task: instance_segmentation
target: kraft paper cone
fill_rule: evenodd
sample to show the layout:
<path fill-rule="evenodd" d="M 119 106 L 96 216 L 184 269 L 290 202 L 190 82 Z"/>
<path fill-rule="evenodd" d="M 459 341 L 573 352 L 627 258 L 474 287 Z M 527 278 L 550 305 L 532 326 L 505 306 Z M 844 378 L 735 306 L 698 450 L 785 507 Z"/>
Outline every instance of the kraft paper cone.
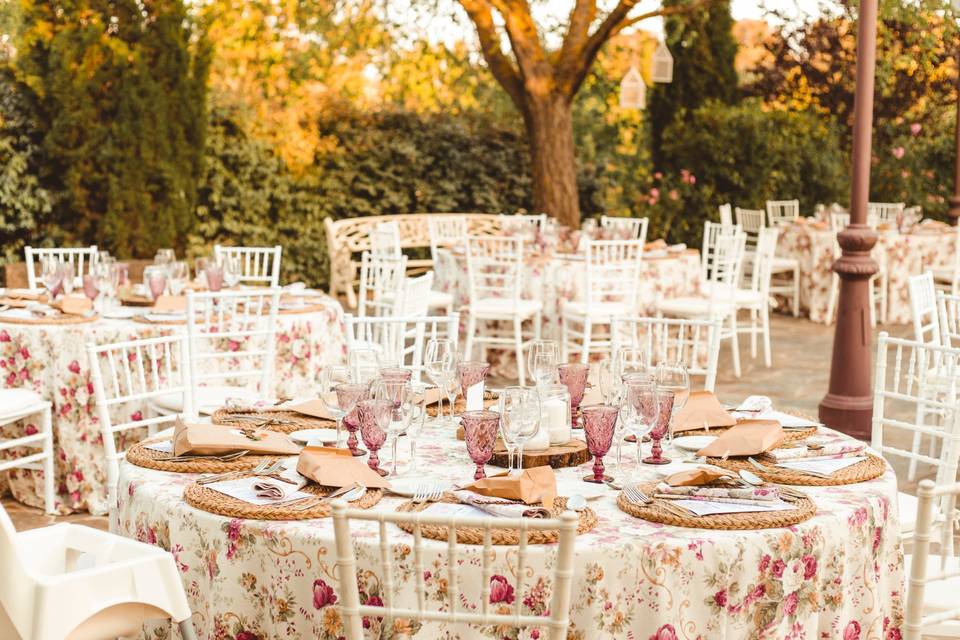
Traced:
<path fill-rule="evenodd" d="M 356 483 L 367 488 L 389 488 L 387 480 L 371 469 L 364 463 L 352 456 L 348 450 L 325 447 L 317 447 L 307 446 L 300 454 L 296 469 L 302 475 L 322 486 L 339 488 L 352 485 Z"/>
<path fill-rule="evenodd" d="M 256 429 L 242 429 L 209 424 L 187 424 L 178 418 L 175 423 L 174 438 L 174 455 L 221 455 L 238 451 L 246 450 L 253 454 L 297 455 L 301 449 L 290 440 L 285 433 Z"/>
<path fill-rule="evenodd" d="M 85 315 L 93 309 L 92 302 L 84 296 L 74 296 L 65 296 L 54 302 L 51 306 L 58 309 L 65 314 L 74 315 Z"/>
<path fill-rule="evenodd" d="M 732 473 L 728 471 L 719 469 L 711 469 L 703 467 L 697 467 L 697 468 L 681 471 L 664 478 L 663 482 L 672 487 L 691 486 L 699 486 L 711 483 L 723 477 L 733 477 Z"/>
<path fill-rule="evenodd" d="M 523 470 L 520 475 L 509 475 L 505 473 L 478 480 L 462 488 L 484 496 L 501 498 L 511 500 L 518 500 L 528 504 L 542 503 L 545 508 L 550 509 L 556 496 L 556 477 L 553 469 L 547 465 Z"/>
<path fill-rule="evenodd" d="M 728 427 L 736 424 L 736 420 L 724 409 L 714 393 L 707 391 L 690 392 L 686 405 L 677 414 L 674 419 L 673 428 L 674 433 L 691 430 L 707 429 L 715 427 Z"/>
<path fill-rule="evenodd" d="M 160 295 L 153 306 L 153 311 L 159 313 L 177 313 L 186 311 L 186 296 L 174 296 Z"/>
<path fill-rule="evenodd" d="M 698 456 L 714 457 L 751 456 L 760 454 L 774 448 L 781 443 L 784 437 L 783 429 L 778 422 L 769 420 L 745 420 L 738 423 L 722 434 L 711 444 L 697 452 Z"/>

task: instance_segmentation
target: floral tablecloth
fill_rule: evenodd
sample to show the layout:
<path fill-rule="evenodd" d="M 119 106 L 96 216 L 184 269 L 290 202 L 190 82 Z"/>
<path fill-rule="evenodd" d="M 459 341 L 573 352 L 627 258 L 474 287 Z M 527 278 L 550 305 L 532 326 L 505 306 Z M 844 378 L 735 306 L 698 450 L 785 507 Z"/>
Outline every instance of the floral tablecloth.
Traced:
<path fill-rule="evenodd" d="M 57 497 L 57 508 L 62 513 L 85 510 L 95 514 L 107 513 L 102 443 L 86 351 L 87 343 L 103 344 L 154 335 L 175 329 L 125 320 L 100 320 L 92 323 L 68 325 L 26 325 L 0 322 L 0 374 L 3 386 L 30 388 L 53 402 L 53 420 Z M 342 307 L 333 298 L 323 297 L 321 310 L 309 313 L 280 315 L 276 352 L 275 392 L 278 397 L 290 397 L 313 391 L 323 364 L 344 361 L 345 347 Z M 15 498 L 28 505 L 42 507 L 42 476 L 40 471 L 12 470 L 7 472 L 10 488 Z M 1 432 L 5 438 L 36 432 L 38 418 L 30 418 L 4 427 Z"/>
<path fill-rule="evenodd" d="M 880 254 L 878 260 L 885 259 L 888 272 L 889 294 L 887 323 L 902 324 L 911 322 L 908 285 L 908 278 L 930 269 L 952 267 L 956 240 L 952 232 L 942 233 L 935 231 L 901 234 L 895 231 L 881 231 L 874 251 Z M 806 222 L 782 227 L 778 242 L 778 257 L 798 259 L 800 267 L 800 288 L 801 306 L 814 322 L 829 324 L 833 320 L 827 317 L 836 239 L 834 233 L 827 228 L 817 228 Z"/>
<path fill-rule="evenodd" d="M 560 312 L 563 301 L 583 300 L 585 262 L 577 254 L 558 254 L 554 257 L 533 257 L 526 259 L 523 275 L 523 297 L 543 301 L 541 336 L 545 339 L 560 340 Z M 678 253 L 670 253 L 661 257 L 643 256 L 636 315 L 655 315 L 657 301 L 665 298 L 696 295 L 700 292 L 702 279 L 699 253 L 695 250 L 688 250 Z M 434 266 L 436 288 L 453 294 L 456 306 L 465 307 L 469 302 L 469 284 L 466 257 L 442 249 Z M 511 350 L 488 353 L 486 360 L 491 361 L 493 373 L 511 378 L 516 377 L 515 355 Z"/>
<path fill-rule="evenodd" d="M 899 640 L 902 617 L 903 561 L 899 536 L 895 475 L 890 470 L 881 478 L 857 485 L 808 489 L 819 509 L 815 518 L 789 528 L 751 532 L 711 531 L 658 525 L 631 517 L 617 509 L 613 490 L 589 503 L 598 513 L 597 528 L 577 538 L 569 639 L 616 638 L 643 640 L 745 639 L 819 640 Z M 181 571 L 200 640 L 275 640 L 293 638 L 337 639 L 344 634 L 336 604 L 341 595 L 335 568 L 334 537 L 331 520 L 276 522 L 230 519 L 193 509 L 182 502 L 183 487 L 195 478 L 143 469 L 124 462 L 120 482 L 120 528 L 125 535 L 171 550 Z M 509 548 L 497 548 L 489 598 L 495 608 L 507 607 L 520 598 L 524 611 L 542 613 L 549 604 L 555 545 L 536 546 L 526 566 L 524 592 L 516 589 L 516 556 Z M 472 471 L 463 443 L 456 441 L 449 428 L 429 424 L 417 443 L 419 469 L 449 481 L 463 481 Z M 518 633 L 516 629 L 432 624 L 421 629 L 409 620 L 396 620 L 390 628 L 380 629 L 377 619 L 369 619 L 370 637 L 389 638 L 542 638 L 546 630 Z M 384 601 L 375 523 L 353 523 L 362 602 L 375 605 Z M 397 607 L 416 607 L 411 536 L 390 525 Z M 446 543 L 425 539 L 424 576 L 428 604 L 443 607 L 448 588 Z M 460 593 L 465 607 L 478 607 L 482 584 L 479 548 L 461 547 L 459 562 Z M 622 470 L 608 462 L 608 474 L 653 479 L 654 470 L 625 461 Z M 579 481 L 590 465 L 558 471 L 559 475 Z M 168 622 L 145 633 L 151 639 L 170 637 Z M 373 509 L 392 509 L 403 499 L 388 495 Z M 406 464 L 406 446 L 401 442 L 401 465 Z"/>

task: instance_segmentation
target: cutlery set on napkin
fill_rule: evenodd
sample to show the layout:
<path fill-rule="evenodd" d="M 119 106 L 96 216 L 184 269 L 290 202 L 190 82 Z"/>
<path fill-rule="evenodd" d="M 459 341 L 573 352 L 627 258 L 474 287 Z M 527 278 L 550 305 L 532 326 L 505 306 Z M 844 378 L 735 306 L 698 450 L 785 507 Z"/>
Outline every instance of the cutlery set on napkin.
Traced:
<path fill-rule="evenodd" d="M 748 483 L 726 470 L 699 467 L 673 474 L 665 478 L 653 488 L 653 499 L 667 501 L 667 508 L 679 508 L 691 515 L 700 516 L 737 513 L 787 511 L 796 509 L 791 503 L 801 495 L 796 491 L 767 485 L 757 486 Z"/>

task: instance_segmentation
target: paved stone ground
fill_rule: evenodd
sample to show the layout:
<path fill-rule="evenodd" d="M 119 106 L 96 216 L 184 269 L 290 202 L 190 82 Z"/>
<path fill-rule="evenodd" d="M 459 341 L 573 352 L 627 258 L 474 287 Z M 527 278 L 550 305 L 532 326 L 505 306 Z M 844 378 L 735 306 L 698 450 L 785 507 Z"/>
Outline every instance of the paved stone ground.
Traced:
<path fill-rule="evenodd" d="M 760 352 L 755 360 L 750 357 L 748 338 L 741 338 L 742 377 L 737 379 L 732 374 L 729 344 L 725 343 L 721 349 L 717 391 L 723 401 L 735 402 L 751 394 L 770 395 L 778 408 L 803 412 L 813 416 L 817 416 L 817 407 L 828 387 L 830 358 L 832 350 L 833 327 L 813 323 L 806 320 L 775 314 L 772 319 L 773 368 L 765 368 Z M 37 510 L 25 507 L 7 497 L 3 501 L 3 505 L 11 515 L 18 529 L 28 529 L 56 522 L 72 522 L 106 529 L 106 519 L 83 514 L 55 518 L 44 515 Z M 908 326 L 894 326 L 886 329 L 892 334 L 902 336 L 909 334 Z M 903 476 L 900 465 L 896 465 L 899 475 Z"/>

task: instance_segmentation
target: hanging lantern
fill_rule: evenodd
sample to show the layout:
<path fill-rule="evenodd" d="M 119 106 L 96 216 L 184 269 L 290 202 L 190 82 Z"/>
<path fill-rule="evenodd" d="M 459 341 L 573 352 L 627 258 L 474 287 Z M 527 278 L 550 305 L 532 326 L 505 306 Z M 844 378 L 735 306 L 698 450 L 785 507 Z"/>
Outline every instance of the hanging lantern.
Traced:
<path fill-rule="evenodd" d="M 671 83 L 673 78 L 673 57 L 665 43 L 661 41 L 654 52 L 652 59 L 652 72 L 651 76 L 654 83 Z"/>
<path fill-rule="evenodd" d="M 621 81 L 619 101 L 620 107 L 626 109 L 645 109 L 646 97 L 646 86 L 640 73 L 635 66 L 631 66 Z"/>

